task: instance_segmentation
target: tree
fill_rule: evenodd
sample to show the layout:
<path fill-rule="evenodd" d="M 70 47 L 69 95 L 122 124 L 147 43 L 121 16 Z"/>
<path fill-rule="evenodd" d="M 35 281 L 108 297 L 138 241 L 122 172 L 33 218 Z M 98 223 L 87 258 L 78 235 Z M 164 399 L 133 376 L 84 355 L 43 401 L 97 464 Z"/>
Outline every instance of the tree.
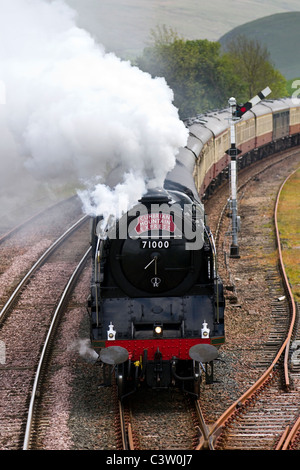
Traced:
<path fill-rule="evenodd" d="M 182 39 L 184 39 L 178 35 L 177 31 L 167 27 L 164 23 L 161 27 L 161 25 L 157 25 L 155 29 L 151 29 L 150 32 L 150 38 L 149 45 L 150 47 L 154 45 L 158 46 L 161 45 L 165 45 L 172 44 L 175 40 Z"/>
<path fill-rule="evenodd" d="M 164 25 L 151 31 L 152 42 L 144 50 L 142 55 L 136 59 L 138 67 L 154 76 L 164 77 L 174 93 L 174 104 L 179 110 L 179 114 L 181 118 L 191 117 L 213 109 L 227 108 L 229 97 L 235 96 L 239 102 L 247 101 L 268 85 L 272 91 L 271 98 L 279 98 L 287 95 L 285 78 L 275 69 L 270 60 L 270 55 L 266 47 L 261 45 L 258 41 L 239 36 L 229 43 L 226 51 L 222 53 L 220 43 L 206 40 L 184 40 L 173 30 Z"/>
<path fill-rule="evenodd" d="M 279 98 L 287 95 L 286 85 L 286 81 L 279 71 L 275 69 L 271 62 L 270 54 L 266 46 L 262 45 L 257 39 L 249 39 L 243 35 L 238 35 L 226 45 L 226 55 L 236 73 L 239 75 L 245 86 L 246 95 L 242 98 L 246 100 L 250 99 L 267 86 L 271 87 L 272 93 L 271 98 Z"/>
<path fill-rule="evenodd" d="M 174 104 L 178 109 L 181 117 L 189 117 L 207 110 L 226 106 L 228 97 L 235 93 L 241 93 L 242 87 L 239 78 L 232 71 L 231 65 L 227 57 L 220 54 L 220 43 L 204 40 L 185 40 L 179 37 L 173 30 L 168 30 L 165 26 L 152 32 L 153 44 L 144 49 L 142 57 L 137 58 L 137 65 L 143 70 L 150 73 L 153 77 L 162 75 L 174 92 Z"/>

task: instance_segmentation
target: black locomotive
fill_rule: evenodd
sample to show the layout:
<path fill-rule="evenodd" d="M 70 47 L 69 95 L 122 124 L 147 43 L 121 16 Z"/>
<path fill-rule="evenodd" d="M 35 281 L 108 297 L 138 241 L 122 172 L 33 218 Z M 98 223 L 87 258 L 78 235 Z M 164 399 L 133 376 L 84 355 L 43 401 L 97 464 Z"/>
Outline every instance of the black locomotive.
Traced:
<path fill-rule="evenodd" d="M 143 384 L 153 388 L 168 388 L 172 386 L 179 386 L 198 397 L 203 370 L 207 380 L 213 381 L 213 361 L 218 355 L 218 348 L 224 341 L 224 306 L 223 285 L 217 274 L 215 249 L 212 235 L 205 223 L 205 214 L 193 181 L 193 162 L 179 156 L 174 170 L 169 173 L 162 188 L 151 189 L 138 201 L 136 206 L 131 209 L 110 227 L 103 231 L 101 215 L 92 219 L 91 241 L 92 245 L 92 278 L 89 305 L 92 347 L 97 351 L 102 362 L 114 368 L 120 397 L 130 394 Z"/>

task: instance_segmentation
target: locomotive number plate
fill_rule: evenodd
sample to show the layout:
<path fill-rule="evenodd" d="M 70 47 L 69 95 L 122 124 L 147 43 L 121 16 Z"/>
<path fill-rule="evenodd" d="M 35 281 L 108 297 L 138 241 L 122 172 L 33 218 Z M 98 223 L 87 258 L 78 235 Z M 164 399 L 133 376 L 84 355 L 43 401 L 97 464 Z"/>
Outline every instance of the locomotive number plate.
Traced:
<path fill-rule="evenodd" d="M 170 246 L 170 241 L 168 240 L 142 240 L 141 243 L 141 248 L 144 249 L 168 249 Z"/>

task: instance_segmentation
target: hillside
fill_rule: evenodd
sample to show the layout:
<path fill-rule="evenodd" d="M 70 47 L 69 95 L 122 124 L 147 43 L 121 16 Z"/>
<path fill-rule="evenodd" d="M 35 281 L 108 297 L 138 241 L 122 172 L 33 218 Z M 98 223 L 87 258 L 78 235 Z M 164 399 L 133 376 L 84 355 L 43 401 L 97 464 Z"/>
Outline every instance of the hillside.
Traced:
<path fill-rule="evenodd" d="M 300 9 L 299 0 L 287 0 L 283 2 L 276 0 L 218 0 L 209 3 L 202 0 L 65 0 L 69 5 L 77 11 L 77 25 L 87 29 L 108 51 L 112 51 L 122 58 L 134 58 L 142 52 L 150 38 L 150 31 L 158 25 L 164 25 L 177 31 L 179 35 L 186 39 L 205 39 L 224 42 L 229 38 L 241 33 L 258 39 L 267 46 L 274 64 L 288 80 L 300 76 L 300 50 L 299 46 L 300 32 L 300 11 L 292 11 Z"/>
<path fill-rule="evenodd" d="M 151 29 L 163 24 L 177 31 L 179 35 L 186 39 L 207 39 L 211 41 L 216 41 L 227 32 L 246 22 L 253 21 L 271 14 L 272 22 L 276 17 L 275 13 L 283 14 L 295 10 L 300 10 L 299 0 L 285 0 L 285 2 L 278 0 L 216 0 L 209 2 L 202 0 L 65 0 L 69 5 L 78 12 L 78 25 L 85 28 L 92 33 L 96 40 L 104 45 L 107 51 L 112 51 L 123 58 L 133 58 L 141 53 L 149 40 Z M 294 39 L 294 32 L 299 34 L 293 25 L 292 35 L 290 30 L 291 22 L 290 19 L 287 24 L 287 31 L 292 39 L 290 45 L 290 52 L 298 46 Z M 285 27 L 280 26 L 280 30 L 285 34 Z M 296 21 L 299 25 L 299 13 L 298 11 Z M 249 26 L 249 35 L 253 27 Z M 268 29 L 272 30 L 272 26 L 268 25 Z M 290 14 L 292 19 L 294 14 Z"/>
<path fill-rule="evenodd" d="M 244 24 L 233 29 L 229 32 L 222 36 L 219 40 L 223 46 L 237 35 L 242 34 L 250 38 L 257 39 L 262 43 L 266 45 L 271 55 L 271 59 L 276 68 L 284 75 L 286 79 L 291 79 L 296 77 L 300 77 L 300 50 L 299 46 L 300 40 L 300 11 L 295 12 L 275 14 Z"/>

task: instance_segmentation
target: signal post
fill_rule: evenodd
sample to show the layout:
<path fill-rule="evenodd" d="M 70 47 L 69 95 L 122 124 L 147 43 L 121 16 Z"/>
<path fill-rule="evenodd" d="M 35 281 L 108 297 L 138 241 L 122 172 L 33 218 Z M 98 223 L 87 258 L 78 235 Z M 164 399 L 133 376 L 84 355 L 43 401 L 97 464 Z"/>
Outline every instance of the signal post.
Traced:
<path fill-rule="evenodd" d="M 236 146 L 235 127 L 235 123 L 240 120 L 243 115 L 255 105 L 271 93 L 270 87 L 266 87 L 266 88 L 249 101 L 242 105 L 237 105 L 235 97 L 231 97 L 228 101 L 231 110 L 230 127 L 231 147 L 226 152 L 230 157 L 231 196 L 230 200 L 231 202 L 232 224 L 232 240 L 230 248 L 230 258 L 240 258 L 238 241 L 239 221 L 237 199 L 237 158 L 241 151 Z"/>

